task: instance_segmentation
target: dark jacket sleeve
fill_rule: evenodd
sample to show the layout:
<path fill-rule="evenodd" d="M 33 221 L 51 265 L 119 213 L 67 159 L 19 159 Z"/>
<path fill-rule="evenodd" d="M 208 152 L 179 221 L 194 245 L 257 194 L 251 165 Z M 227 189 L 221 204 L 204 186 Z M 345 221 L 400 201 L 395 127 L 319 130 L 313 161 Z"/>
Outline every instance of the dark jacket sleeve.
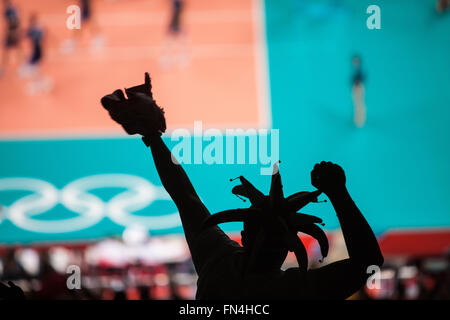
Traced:
<path fill-rule="evenodd" d="M 230 239 L 219 227 L 212 227 L 205 230 L 201 230 L 202 222 L 211 215 L 198 196 L 187 175 L 180 164 L 176 160 L 159 135 L 155 135 L 143 139 L 147 146 L 150 146 L 156 168 L 162 183 L 165 188 L 178 208 L 185 235 L 197 273 L 200 275 L 202 269 L 206 263 L 212 259 L 219 258 L 220 254 L 227 250 L 231 250 L 239 248 L 238 244 Z"/>

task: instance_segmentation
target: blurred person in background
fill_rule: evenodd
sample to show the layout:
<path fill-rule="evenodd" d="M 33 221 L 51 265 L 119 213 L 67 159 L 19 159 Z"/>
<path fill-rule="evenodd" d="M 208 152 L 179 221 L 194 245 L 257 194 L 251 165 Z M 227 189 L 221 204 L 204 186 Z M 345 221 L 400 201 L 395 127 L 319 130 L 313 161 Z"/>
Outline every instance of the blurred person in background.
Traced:
<path fill-rule="evenodd" d="M 66 280 L 66 276 L 59 273 L 55 270 L 51 263 L 51 260 L 48 251 L 44 251 L 40 253 L 40 262 L 39 273 L 38 278 L 40 279 L 41 283 L 40 289 L 36 292 L 33 298 L 41 300 L 69 299 L 72 298 L 72 292 L 67 287 Z"/>
<path fill-rule="evenodd" d="M 176 280 L 177 270 L 177 264 L 173 263 L 169 263 L 167 264 L 166 264 L 168 275 L 169 284 L 170 296 L 169 300 L 184 300 L 180 291 L 180 287 Z"/>
<path fill-rule="evenodd" d="M 177 35 L 181 32 L 181 15 L 183 7 L 183 3 L 184 4 L 182 0 L 171 0 L 172 2 L 172 11 L 171 20 L 169 26 L 169 30 L 168 30 L 170 34 Z"/>
<path fill-rule="evenodd" d="M 449 275 L 450 277 L 449 255 L 443 257 L 445 265 L 442 269 L 440 268 L 436 270 L 429 267 L 425 267 L 426 261 L 425 259 L 419 259 L 413 260 L 413 264 L 417 267 L 418 271 L 418 275 L 417 280 L 419 289 L 419 293 L 418 300 L 446 300 L 450 298 L 450 280 Z"/>
<path fill-rule="evenodd" d="M 81 37 L 83 30 L 89 29 L 91 36 L 91 41 L 90 46 L 91 50 L 96 51 L 102 49 L 104 46 L 104 37 L 101 35 L 96 13 L 97 13 L 96 8 L 94 5 L 94 0 L 80 0 L 81 12 L 82 24 L 82 28 L 75 33 L 80 37 Z"/>
<path fill-rule="evenodd" d="M 442 13 L 450 9 L 450 0 L 437 0 L 436 5 L 436 10 L 438 13 Z"/>
<path fill-rule="evenodd" d="M 432 299 L 441 300 L 450 300 L 450 249 L 445 255 L 445 268 L 439 274 L 437 279 L 435 289 L 434 287 L 433 292 Z"/>
<path fill-rule="evenodd" d="M 3 0 L 3 15 L 6 23 L 6 27 L 4 40 L 2 54 L 0 69 L 0 77 L 5 73 L 9 63 L 11 51 L 15 50 L 17 57 L 17 61 L 21 62 L 23 58 L 23 54 L 21 46 L 21 42 L 20 19 L 18 10 L 11 0 Z"/>
<path fill-rule="evenodd" d="M 180 288 L 177 283 L 176 283 L 172 277 L 170 277 L 169 284 L 170 291 L 170 295 L 169 299 L 172 300 L 184 300 L 181 294 L 180 293 Z"/>
<path fill-rule="evenodd" d="M 141 284 L 139 285 L 138 285 L 137 289 L 139 292 L 140 301 L 141 300 L 150 300 L 152 299 L 150 291 L 151 289 L 149 285 Z"/>
<path fill-rule="evenodd" d="M 16 281 L 14 282 L 25 280 L 23 279 L 29 280 L 30 278 L 26 271 L 18 260 L 16 254 L 16 250 L 13 248 L 8 248 L 2 260 L 2 268 L 0 280 L 0 300 L 21 300 L 25 299 L 25 295 L 22 289 L 12 281 Z"/>
<path fill-rule="evenodd" d="M 364 84 L 365 76 L 362 70 L 361 63 L 361 58 L 357 55 L 353 55 L 352 61 L 354 69 L 352 79 L 352 96 L 354 111 L 354 122 L 355 126 L 359 128 L 363 127 L 366 121 L 366 111 L 365 100 L 364 96 L 365 92 Z"/>
<path fill-rule="evenodd" d="M 8 281 L 8 285 L 4 284 L 5 283 L 0 282 L 0 301 L 5 300 L 25 300 L 25 295 L 23 291 L 19 286 L 15 285 L 12 281 Z"/>
<path fill-rule="evenodd" d="M 127 296 L 125 290 L 123 289 L 116 289 L 118 290 L 114 290 L 114 298 L 113 300 L 119 301 L 123 300 L 127 300 Z"/>
<path fill-rule="evenodd" d="M 186 32 L 182 22 L 182 14 L 185 10 L 185 1 L 181 0 L 170 0 L 171 6 L 170 22 L 168 26 L 167 33 L 162 45 L 162 53 L 159 62 L 162 69 L 170 69 L 172 66 L 185 67 L 189 64 L 188 42 Z"/>
<path fill-rule="evenodd" d="M 404 280 L 399 277 L 399 271 L 397 268 L 396 273 L 396 280 L 395 285 L 396 283 L 395 291 L 393 294 L 393 298 L 397 300 L 405 300 L 406 290 Z"/>
<path fill-rule="evenodd" d="M 91 33 L 90 34 L 90 47 L 91 51 L 97 51 L 101 50 L 104 46 L 105 39 L 101 32 L 97 19 L 97 6 L 94 5 L 94 0 L 79 0 L 78 3 L 80 8 L 81 20 L 81 24 L 80 29 L 74 29 L 73 32 L 72 37 L 64 41 L 61 48 L 61 52 L 68 54 L 73 53 L 82 41 L 87 32 Z"/>
<path fill-rule="evenodd" d="M 26 88 L 26 93 L 30 95 L 35 95 L 41 93 L 46 93 L 50 91 L 52 86 L 52 82 L 50 78 L 44 75 L 41 71 L 45 48 L 46 30 L 40 22 L 37 13 L 32 13 L 29 19 L 29 24 L 26 35 L 30 42 L 31 46 L 31 53 L 28 60 L 21 68 L 19 71 L 20 76 L 31 79 Z"/>
<path fill-rule="evenodd" d="M 6 252 L 4 258 L 2 259 L 3 265 L 3 269 L 1 277 L 1 281 L 15 280 L 19 280 L 23 279 L 28 278 L 28 276 L 25 270 L 21 264 L 17 259 L 16 254 L 16 250 L 12 248 L 8 248 Z"/>

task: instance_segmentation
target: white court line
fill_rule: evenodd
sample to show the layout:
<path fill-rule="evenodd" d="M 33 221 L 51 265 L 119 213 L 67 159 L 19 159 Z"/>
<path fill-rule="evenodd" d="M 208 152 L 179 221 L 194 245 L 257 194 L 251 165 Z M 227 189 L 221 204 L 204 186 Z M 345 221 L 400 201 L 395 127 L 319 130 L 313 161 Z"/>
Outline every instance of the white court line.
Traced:
<path fill-rule="evenodd" d="M 157 45 L 150 45 L 148 46 L 127 46 L 105 47 L 99 52 L 92 53 L 89 48 L 79 48 L 77 54 L 72 56 L 68 56 L 61 53 L 59 48 L 53 48 L 48 50 L 48 59 L 52 62 L 61 62 L 65 64 L 77 63 L 83 63 L 91 61 L 119 61 L 146 60 L 160 57 L 161 46 Z M 254 45 L 250 44 L 204 44 L 200 45 L 191 45 L 189 49 L 190 58 L 199 58 L 201 59 L 227 57 L 248 57 L 254 55 Z"/>
<path fill-rule="evenodd" d="M 268 50 L 266 34 L 265 15 L 265 4 L 264 0 L 253 0 L 253 12 L 255 24 L 254 26 L 255 32 L 255 38 L 256 44 L 254 48 L 255 61 L 256 65 L 255 66 L 257 86 L 257 94 L 259 114 L 258 113 L 260 128 L 268 129 L 272 127 L 271 103 L 270 88 L 270 76 L 269 71 Z"/>

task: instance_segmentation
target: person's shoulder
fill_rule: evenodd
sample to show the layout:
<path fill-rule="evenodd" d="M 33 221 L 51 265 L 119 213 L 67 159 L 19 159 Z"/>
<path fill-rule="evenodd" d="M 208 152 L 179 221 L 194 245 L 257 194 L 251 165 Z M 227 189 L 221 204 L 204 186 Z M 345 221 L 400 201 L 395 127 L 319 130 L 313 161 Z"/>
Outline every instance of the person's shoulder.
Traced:
<path fill-rule="evenodd" d="M 193 251 L 197 254 L 204 256 L 209 256 L 209 260 L 215 263 L 219 263 L 225 259 L 234 259 L 239 257 L 243 255 L 245 251 L 237 242 L 232 240 L 221 230 L 216 226 L 202 231 L 198 237 L 195 240 L 192 246 Z"/>
<path fill-rule="evenodd" d="M 299 277 L 304 276 L 304 275 L 303 271 L 299 270 L 301 269 L 297 267 L 292 267 L 287 269 L 283 271 L 282 272 L 282 276 L 285 277 L 289 278 L 292 277 Z"/>

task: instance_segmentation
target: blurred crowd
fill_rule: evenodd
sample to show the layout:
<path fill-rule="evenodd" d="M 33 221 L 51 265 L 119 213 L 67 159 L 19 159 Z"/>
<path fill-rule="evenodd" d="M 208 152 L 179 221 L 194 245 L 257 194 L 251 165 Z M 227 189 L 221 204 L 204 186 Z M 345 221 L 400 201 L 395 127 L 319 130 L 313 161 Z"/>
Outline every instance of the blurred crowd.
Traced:
<path fill-rule="evenodd" d="M 83 247 L 38 247 L 34 248 L 26 247 L 7 248 L 1 251 L 0 274 L 1 282 L 5 284 L 11 281 L 25 292 L 25 299 L 52 300 L 138 300 L 191 299 L 195 298 L 196 282 L 196 277 L 192 262 L 189 258 L 181 261 L 149 263 L 138 260 L 119 265 L 104 260 L 94 262 L 90 261 L 89 254 L 98 244 Z M 75 286 L 79 279 L 80 286 Z"/>
<path fill-rule="evenodd" d="M 371 289 L 365 287 L 360 296 L 361 299 L 379 299 L 402 300 L 446 300 L 450 299 L 450 252 L 440 257 L 424 257 L 420 258 L 414 257 L 406 259 L 395 259 L 387 260 L 382 269 L 381 274 L 381 290 Z"/>
<path fill-rule="evenodd" d="M 195 298 L 197 276 L 190 258 L 181 261 L 149 264 L 143 261 L 116 265 L 102 261 L 93 262 L 89 257 L 94 247 L 98 247 L 98 243 L 80 247 L 62 247 L 58 246 L 42 248 L 18 247 L 5 248 L 1 251 L 0 276 L 1 282 L 6 283 L 11 280 L 24 291 L 26 299 L 37 299 L 41 300 L 54 299 L 99 300 L 184 300 Z M 379 287 L 376 287 L 376 281 L 372 281 L 372 287 L 366 286 L 349 299 L 380 300 L 450 300 L 450 253 L 439 257 L 393 257 L 387 259 L 379 275 Z M 80 288 L 68 289 L 75 273 L 67 271 L 70 265 L 78 266 L 80 271 Z M 290 267 L 289 258 L 283 269 Z"/>

